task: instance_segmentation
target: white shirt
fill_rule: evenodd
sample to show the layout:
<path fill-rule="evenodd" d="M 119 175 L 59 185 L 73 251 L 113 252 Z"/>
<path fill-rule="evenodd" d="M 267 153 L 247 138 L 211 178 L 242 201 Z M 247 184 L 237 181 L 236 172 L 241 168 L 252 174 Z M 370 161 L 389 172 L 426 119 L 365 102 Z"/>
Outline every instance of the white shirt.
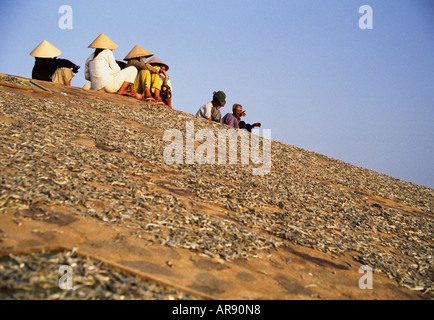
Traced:
<path fill-rule="evenodd" d="M 112 81 L 117 73 L 121 71 L 121 69 L 117 63 L 113 54 L 111 50 L 105 48 L 95 59 L 93 52 L 86 61 L 85 72 L 85 79 L 91 81 L 91 90 L 99 90 L 103 88 Z"/>
<path fill-rule="evenodd" d="M 160 73 L 159 73 L 161 69 L 159 68 L 161 67 L 153 67 L 157 70 L 155 70 L 159 75 L 162 86 L 163 85 L 166 79 L 166 83 L 170 88 L 172 91 L 173 89 L 169 78 L 167 81 L 166 78 L 164 74 Z"/>
<path fill-rule="evenodd" d="M 166 78 L 165 78 L 164 74 L 160 74 L 161 85 L 162 84 L 164 84 L 164 82 Z M 166 80 L 166 83 L 170 88 L 172 91 L 173 89 L 169 78 L 168 80 Z"/>
<path fill-rule="evenodd" d="M 196 115 L 198 117 L 202 117 L 208 119 L 211 117 L 212 113 L 212 109 L 213 105 L 212 102 L 208 102 L 210 103 L 205 104 L 202 106 L 201 106 Z"/>

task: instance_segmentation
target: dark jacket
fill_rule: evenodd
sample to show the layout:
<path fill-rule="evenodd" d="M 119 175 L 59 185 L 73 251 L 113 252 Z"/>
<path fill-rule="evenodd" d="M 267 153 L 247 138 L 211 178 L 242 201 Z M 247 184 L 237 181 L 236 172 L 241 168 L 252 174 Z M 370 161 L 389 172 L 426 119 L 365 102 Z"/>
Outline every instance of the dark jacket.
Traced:
<path fill-rule="evenodd" d="M 243 122 L 245 121 L 240 121 L 239 124 L 239 128 L 241 129 L 245 129 L 249 132 L 251 132 L 253 128 L 253 125 Z"/>
<path fill-rule="evenodd" d="M 75 64 L 70 61 L 65 59 L 49 58 L 35 58 L 35 64 L 32 71 L 32 78 L 39 80 L 51 81 L 51 76 L 53 75 L 57 68 L 65 67 L 68 68 L 74 68 Z"/>
<path fill-rule="evenodd" d="M 216 122 L 220 123 L 222 122 L 221 118 L 221 114 L 219 110 L 215 107 L 213 105 L 211 113 L 211 120 Z"/>

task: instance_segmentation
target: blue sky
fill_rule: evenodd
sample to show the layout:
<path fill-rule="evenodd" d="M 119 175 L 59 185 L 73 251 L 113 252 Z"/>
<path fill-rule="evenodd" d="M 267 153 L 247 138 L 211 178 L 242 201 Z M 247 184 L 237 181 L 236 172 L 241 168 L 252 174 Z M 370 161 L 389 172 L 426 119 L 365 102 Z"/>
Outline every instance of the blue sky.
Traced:
<path fill-rule="evenodd" d="M 272 139 L 276 140 L 414 183 L 434 188 L 434 2 L 430 0 L 241 0 L 161 0 L 157 1 L 43 0 L 1 0 L 0 5 L 0 72 L 30 78 L 34 60 L 29 54 L 44 38 L 63 52 L 60 58 L 68 59 L 82 66 L 71 85 L 82 87 L 86 82 L 84 78 L 84 62 L 93 51 L 87 47 L 100 33 L 106 33 L 119 47 L 113 54 L 121 61 L 135 45 L 141 45 L 170 66 L 169 74 L 174 88 L 173 105 L 175 109 L 195 114 L 201 105 L 211 100 L 213 91 L 222 90 L 227 93 L 227 105 L 221 110 L 224 116 L 235 102 L 242 104 L 247 112 L 246 122 L 262 122 L 262 128 L 271 129 Z M 359 29 L 359 7 L 369 5 L 373 11 L 373 29 Z M 72 30 L 59 28 L 60 5 L 69 5 L 72 9 Z"/>

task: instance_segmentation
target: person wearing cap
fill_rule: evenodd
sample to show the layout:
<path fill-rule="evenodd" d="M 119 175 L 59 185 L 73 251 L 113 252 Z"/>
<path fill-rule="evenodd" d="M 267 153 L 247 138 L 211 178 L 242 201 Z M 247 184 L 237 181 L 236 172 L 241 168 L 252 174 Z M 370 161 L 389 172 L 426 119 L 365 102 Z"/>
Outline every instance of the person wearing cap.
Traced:
<path fill-rule="evenodd" d="M 129 85 L 134 83 L 137 73 L 137 69 L 132 66 L 121 69 L 114 56 L 112 50 L 119 48 L 116 44 L 104 34 L 102 32 L 89 46 L 89 48 L 95 48 L 95 52 L 90 55 L 86 61 L 85 74 L 85 78 L 91 82 L 91 90 L 102 90 L 109 93 L 115 93 L 122 95 L 132 96 L 141 100 L 142 96 L 133 91 L 129 92 L 128 89 Z"/>
<path fill-rule="evenodd" d="M 169 66 L 165 63 L 155 57 L 152 57 L 148 62 L 150 65 L 156 68 L 160 78 L 161 84 L 160 96 L 164 103 L 170 108 L 172 108 L 171 102 L 172 94 L 172 86 L 168 75 L 167 74 L 168 69 L 169 71 Z"/>
<path fill-rule="evenodd" d="M 70 85 L 73 77 L 80 67 L 69 60 L 63 59 L 56 59 L 62 52 L 46 40 L 44 40 L 29 54 L 35 58 L 35 64 L 32 70 L 32 78 L 38 80 L 49 81 L 65 85 Z"/>
<path fill-rule="evenodd" d="M 137 44 L 128 54 L 123 60 L 127 61 L 127 66 L 132 66 L 137 68 L 138 72 L 133 85 L 131 85 L 132 90 L 138 93 L 143 95 L 145 100 L 151 101 L 155 101 L 163 103 L 161 97 L 160 98 L 161 83 L 160 79 L 158 75 L 158 70 L 150 64 L 146 62 L 146 59 L 152 56 L 154 54 L 139 46 Z"/>
<path fill-rule="evenodd" d="M 221 114 L 219 110 L 222 107 L 226 104 L 226 95 L 223 91 L 219 91 L 217 92 L 213 92 L 213 97 L 212 101 L 206 104 L 202 105 L 196 114 L 197 117 L 201 117 L 210 120 L 210 121 L 221 122 Z"/>
<path fill-rule="evenodd" d="M 245 129 L 250 132 L 253 128 L 257 127 L 261 127 L 261 123 L 247 124 L 243 121 L 240 121 L 242 116 L 246 116 L 246 112 L 242 110 L 242 106 L 239 104 L 234 104 L 233 107 L 233 112 L 231 113 L 226 114 L 222 119 L 222 123 L 230 126 L 236 129 Z"/>

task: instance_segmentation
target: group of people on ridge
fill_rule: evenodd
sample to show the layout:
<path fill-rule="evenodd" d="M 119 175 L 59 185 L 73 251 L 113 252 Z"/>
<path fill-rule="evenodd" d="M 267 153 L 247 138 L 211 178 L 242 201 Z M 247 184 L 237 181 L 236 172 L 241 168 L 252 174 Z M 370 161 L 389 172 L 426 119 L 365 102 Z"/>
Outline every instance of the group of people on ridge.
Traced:
<path fill-rule="evenodd" d="M 171 108 L 172 87 L 168 74 L 169 66 L 155 57 L 152 53 L 137 45 L 132 49 L 124 59 L 126 63 L 115 58 L 112 51 L 119 47 L 104 34 L 100 34 L 88 47 L 96 50 L 86 59 L 85 70 L 85 79 L 91 82 L 90 89 L 130 96 L 159 104 L 166 105 Z M 81 67 L 65 59 L 56 59 L 62 52 L 44 39 L 30 54 L 35 57 L 35 64 L 32 73 L 32 79 L 50 81 L 66 85 L 70 85 L 72 79 Z M 152 57 L 149 61 L 145 60 Z"/>
<path fill-rule="evenodd" d="M 124 59 L 126 63 L 115 58 L 112 51 L 119 47 L 102 32 L 88 47 L 96 50 L 87 59 L 85 65 L 85 79 L 91 82 L 90 89 L 130 96 L 159 104 L 165 105 L 171 108 L 172 87 L 168 74 L 169 66 L 155 57 L 152 53 L 137 45 L 130 51 Z M 35 64 L 31 74 L 33 79 L 49 81 L 69 86 L 73 77 L 81 67 L 68 60 L 56 58 L 61 55 L 61 51 L 44 39 L 29 55 L 35 57 Z M 250 132 L 255 127 L 261 127 L 261 123 L 247 124 L 240 118 L 247 115 L 240 104 L 234 104 L 232 111 L 221 118 L 220 108 L 224 107 L 226 103 L 226 94 L 222 91 L 213 92 L 213 100 L 202 106 L 197 113 L 196 116 L 228 125 L 236 129 L 245 129 Z"/>
<path fill-rule="evenodd" d="M 226 102 L 226 94 L 222 91 L 213 92 L 213 97 L 212 101 L 205 104 L 201 106 L 196 115 L 198 117 L 204 118 L 209 120 L 225 124 L 235 129 L 245 129 L 250 132 L 253 128 L 257 127 L 261 127 L 261 123 L 248 124 L 241 120 L 241 116 L 242 117 L 246 116 L 246 112 L 243 109 L 242 105 L 238 104 L 234 104 L 232 109 L 232 113 L 227 113 L 222 119 L 220 109 L 225 106 Z"/>

